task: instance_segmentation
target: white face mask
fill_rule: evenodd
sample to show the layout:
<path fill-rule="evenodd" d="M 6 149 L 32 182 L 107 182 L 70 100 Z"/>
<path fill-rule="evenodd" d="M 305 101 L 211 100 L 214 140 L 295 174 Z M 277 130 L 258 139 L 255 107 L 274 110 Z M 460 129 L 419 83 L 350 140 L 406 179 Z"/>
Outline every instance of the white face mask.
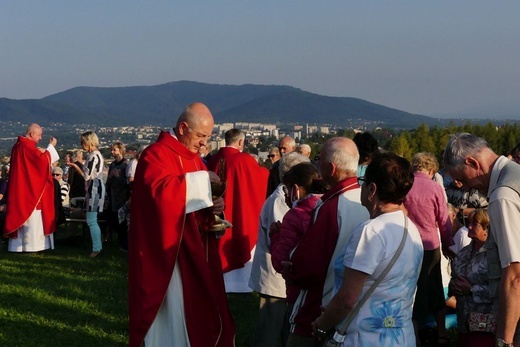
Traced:
<path fill-rule="evenodd" d="M 294 203 L 300 200 L 300 193 L 297 185 L 293 185 L 293 187 L 291 187 L 291 193 L 290 197 L 294 207 Z"/>

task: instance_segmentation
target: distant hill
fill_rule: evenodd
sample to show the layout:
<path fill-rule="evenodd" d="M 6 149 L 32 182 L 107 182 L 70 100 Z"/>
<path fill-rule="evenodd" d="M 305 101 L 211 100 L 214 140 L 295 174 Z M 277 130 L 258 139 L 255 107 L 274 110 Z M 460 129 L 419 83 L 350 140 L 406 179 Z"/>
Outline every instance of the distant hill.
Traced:
<path fill-rule="evenodd" d="M 103 121 L 103 118 L 99 115 L 88 112 L 83 110 L 79 110 L 69 105 L 48 100 L 38 99 L 15 100 L 4 98 L 0 98 L 0 121 L 16 121 L 27 124 L 33 122 L 38 122 L 43 124 L 54 123 L 73 123 L 74 120 L 89 119 L 94 123 Z"/>
<path fill-rule="evenodd" d="M 322 96 L 288 86 L 264 85 L 227 85 L 211 84 L 187 81 L 180 81 L 153 86 L 115 87 L 111 88 L 87 87 L 77 87 L 37 100 L 24 100 L 0 99 L 0 119 L 9 121 L 38 122 L 89 123 L 103 125 L 171 124 L 185 106 L 194 101 L 201 101 L 208 105 L 215 117 L 215 123 L 243 121 L 247 122 L 328 124 L 342 126 L 366 123 L 398 128 L 414 128 L 421 124 L 426 123 L 430 125 L 439 124 L 439 119 L 409 113 L 355 98 Z"/>

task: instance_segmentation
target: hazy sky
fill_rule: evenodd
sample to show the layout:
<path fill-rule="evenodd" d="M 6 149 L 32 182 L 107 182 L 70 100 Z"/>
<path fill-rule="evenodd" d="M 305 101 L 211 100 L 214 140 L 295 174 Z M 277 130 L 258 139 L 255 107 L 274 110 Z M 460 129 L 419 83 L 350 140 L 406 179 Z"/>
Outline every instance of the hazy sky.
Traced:
<path fill-rule="evenodd" d="M 110 87 L 159 84 L 181 80 L 226 84 L 284 84 L 323 95 L 355 97 L 414 113 L 433 115 L 490 111 L 514 114 L 520 119 L 520 1 L 327 1 L 196 1 L 68 0 L 0 0 L 0 96 L 14 99 L 39 98 L 78 86 Z"/>

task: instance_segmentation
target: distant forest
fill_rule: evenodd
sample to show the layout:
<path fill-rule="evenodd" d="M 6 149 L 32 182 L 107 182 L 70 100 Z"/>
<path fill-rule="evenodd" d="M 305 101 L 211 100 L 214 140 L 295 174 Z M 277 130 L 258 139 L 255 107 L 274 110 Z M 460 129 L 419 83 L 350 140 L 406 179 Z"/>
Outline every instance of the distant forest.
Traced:
<path fill-rule="evenodd" d="M 426 124 L 420 125 L 417 129 L 395 132 L 390 129 L 380 129 L 370 133 L 378 140 L 380 148 L 393 152 L 409 160 L 418 152 L 429 152 L 434 154 L 440 162 L 442 153 L 451 134 L 462 132 L 467 132 L 481 137 L 486 140 L 495 153 L 502 155 L 506 155 L 516 144 L 520 142 L 520 126 L 516 123 L 497 126 L 490 122 L 485 125 L 474 125 L 469 122 L 462 126 L 453 125 L 442 127 L 433 127 L 429 128 Z M 327 139 L 323 138 L 318 144 L 315 138 L 310 138 L 303 141 L 307 143 L 311 146 L 313 156 L 320 152 L 321 144 Z M 342 136 L 350 138 L 354 136 L 354 130 L 342 130 L 333 136 Z"/>

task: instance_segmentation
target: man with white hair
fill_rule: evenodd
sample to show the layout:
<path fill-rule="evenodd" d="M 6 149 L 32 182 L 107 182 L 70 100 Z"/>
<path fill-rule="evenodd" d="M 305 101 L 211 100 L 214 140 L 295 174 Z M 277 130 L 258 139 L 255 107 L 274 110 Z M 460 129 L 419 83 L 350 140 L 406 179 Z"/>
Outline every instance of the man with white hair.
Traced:
<path fill-rule="evenodd" d="M 258 228 L 258 237 L 253 262 L 249 286 L 260 295 L 260 302 L 253 345 L 254 347 L 271 346 L 276 346 L 280 343 L 285 346 L 289 327 L 284 326 L 287 305 L 286 300 L 286 290 L 285 281 L 280 274 L 276 272 L 271 262 L 269 230 L 272 223 L 281 222 L 285 214 L 289 209 L 285 199 L 284 186 L 281 182 L 264 203 L 260 215 L 260 224 Z M 309 158 L 303 156 L 295 152 L 284 155 L 279 161 L 279 177 L 280 181 L 285 173 L 292 167 L 303 162 L 310 162 Z"/>
<path fill-rule="evenodd" d="M 33 123 L 27 127 L 25 136 L 19 136 L 17 142 L 13 147 L 11 155 L 11 163 L 8 185 L 7 210 L 4 234 L 9 238 L 8 252 L 35 252 L 54 248 L 53 233 L 56 229 L 56 217 L 54 205 L 54 183 L 51 173 L 51 164 L 60 158 L 55 148 L 57 141 L 52 135 L 46 149 L 36 147 L 38 143 L 42 138 L 43 128 Z"/>
<path fill-rule="evenodd" d="M 296 147 L 296 151 L 300 154 L 310 158 L 311 152 L 311 147 L 307 144 L 301 144 Z"/>
<path fill-rule="evenodd" d="M 280 163 L 278 161 L 274 163 L 269 171 L 269 174 L 267 188 L 266 197 L 269 197 L 271 195 L 281 182 L 280 180 L 279 167 Z M 292 137 L 287 135 L 280 139 L 278 146 L 280 156 L 284 157 L 284 155 L 296 151 L 296 145 L 295 141 Z"/>
<path fill-rule="evenodd" d="M 314 213 L 313 222 L 300 240 L 291 257 L 291 264 L 287 264 L 286 278 L 302 289 L 296 302 L 290 319 L 291 327 L 287 347 L 295 347 L 316 346 L 311 323 L 321 314 L 321 307 L 327 305 L 331 299 L 334 286 L 334 262 L 344 247 L 357 225 L 369 219 L 369 215 L 367 209 L 361 205 L 361 190 L 356 176 L 359 156 L 355 143 L 351 139 L 340 137 L 330 138 L 323 146 L 320 155 L 320 171 L 324 181 L 333 188 L 321 197 L 321 202 Z"/>
<path fill-rule="evenodd" d="M 444 155 L 444 165 L 453 180 L 459 181 L 467 191 L 471 189 L 476 189 L 481 193 L 487 195 L 489 203 L 488 208 L 490 219 L 489 234 L 486 245 L 488 265 L 489 289 L 496 311 L 497 323 L 496 333 L 497 341 L 497 346 L 520 346 L 520 233 L 517 228 L 520 223 L 520 165 L 494 153 L 485 140 L 477 136 L 467 133 L 459 133 L 451 137 L 447 144 Z"/>

